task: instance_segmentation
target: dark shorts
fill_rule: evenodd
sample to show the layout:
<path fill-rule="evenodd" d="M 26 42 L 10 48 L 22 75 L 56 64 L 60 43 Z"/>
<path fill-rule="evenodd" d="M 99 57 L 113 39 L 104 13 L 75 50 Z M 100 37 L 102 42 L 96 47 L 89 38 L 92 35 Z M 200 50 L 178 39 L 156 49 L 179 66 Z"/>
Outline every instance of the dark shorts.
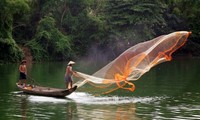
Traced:
<path fill-rule="evenodd" d="M 69 76 L 65 75 L 65 82 L 67 83 L 72 82 L 72 80 L 71 76 Z"/>
<path fill-rule="evenodd" d="M 19 79 L 21 80 L 22 79 L 26 79 L 26 74 L 21 72 L 20 73 Z"/>

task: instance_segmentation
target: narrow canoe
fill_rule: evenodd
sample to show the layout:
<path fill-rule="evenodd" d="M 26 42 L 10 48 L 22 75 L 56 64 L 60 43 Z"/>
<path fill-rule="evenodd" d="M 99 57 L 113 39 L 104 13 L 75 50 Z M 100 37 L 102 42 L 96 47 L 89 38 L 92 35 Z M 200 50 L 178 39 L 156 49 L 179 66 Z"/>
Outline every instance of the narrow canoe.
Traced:
<path fill-rule="evenodd" d="M 77 86 L 72 87 L 74 88 L 68 89 L 62 89 L 54 88 L 39 86 L 31 86 L 31 85 L 24 87 L 21 85 L 16 84 L 18 88 L 22 91 L 27 94 L 36 95 L 42 96 L 55 97 L 64 97 L 71 94 L 72 93 L 77 89 Z"/>

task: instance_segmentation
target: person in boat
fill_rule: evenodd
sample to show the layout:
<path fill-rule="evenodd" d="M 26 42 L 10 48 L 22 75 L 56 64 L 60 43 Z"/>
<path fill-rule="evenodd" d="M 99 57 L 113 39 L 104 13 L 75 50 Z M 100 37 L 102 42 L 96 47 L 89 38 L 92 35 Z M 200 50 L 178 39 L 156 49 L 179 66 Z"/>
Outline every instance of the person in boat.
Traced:
<path fill-rule="evenodd" d="M 26 60 L 22 60 L 21 65 L 20 63 L 19 69 L 20 75 L 19 76 L 19 80 L 18 84 L 21 85 L 27 86 L 26 85 L 26 79 L 27 71 L 26 64 Z"/>
<path fill-rule="evenodd" d="M 68 64 L 67 68 L 66 66 L 65 78 L 66 88 L 68 89 L 72 88 L 73 80 L 72 79 L 72 75 L 76 72 L 72 70 L 72 65 L 76 64 L 74 63 L 76 62 L 70 61 Z"/>

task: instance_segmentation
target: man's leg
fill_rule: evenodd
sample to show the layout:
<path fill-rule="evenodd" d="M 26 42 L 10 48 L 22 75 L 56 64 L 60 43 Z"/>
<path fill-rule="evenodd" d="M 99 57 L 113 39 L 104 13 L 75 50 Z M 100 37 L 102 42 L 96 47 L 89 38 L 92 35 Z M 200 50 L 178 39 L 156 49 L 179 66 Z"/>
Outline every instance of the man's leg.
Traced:
<path fill-rule="evenodd" d="M 24 79 L 24 86 L 26 86 L 26 79 Z"/>
<path fill-rule="evenodd" d="M 66 89 L 68 89 L 69 84 L 70 83 L 66 82 Z"/>
<path fill-rule="evenodd" d="M 21 78 L 18 82 L 18 85 L 22 85 L 22 81 Z"/>
<path fill-rule="evenodd" d="M 68 89 L 72 88 L 72 81 L 70 81 L 69 84 L 68 88 L 70 88 Z"/>

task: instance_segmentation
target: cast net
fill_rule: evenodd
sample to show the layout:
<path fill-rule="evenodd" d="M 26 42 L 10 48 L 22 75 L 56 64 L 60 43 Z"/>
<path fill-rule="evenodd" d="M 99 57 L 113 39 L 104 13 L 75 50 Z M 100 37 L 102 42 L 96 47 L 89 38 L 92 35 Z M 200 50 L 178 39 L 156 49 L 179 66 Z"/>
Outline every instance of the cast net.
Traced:
<path fill-rule="evenodd" d="M 180 31 L 178 32 L 174 32 L 170 34 L 166 35 L 163 35 L 148 41 L 141 43 L 138 44 L 128 49 L 107 65 L 92 75 L 90 75 L 79 72 L 76 73 L 75 76 L 84 81 L 75 84 L 79 87 L 83 85 L 88 82 L 94 84 L 95 86 L 103 88 L 104 88 L 116 83 L 117 87 L 106 92 L 107 93 L 111 92 L 119 88 L 128 90 L 133 91 L 135 90 L 135 85 L 130 81 L 134 81 L 137 80 L 145 73 L 149 71 L 152 67 L 157 65 L 163 62 L 170 61 L 172 58 L 172 53 L 173 53 L 178 49 L 184 45 L 188 37 L 191 33 L 191 32 L 184 31 Z"/>

